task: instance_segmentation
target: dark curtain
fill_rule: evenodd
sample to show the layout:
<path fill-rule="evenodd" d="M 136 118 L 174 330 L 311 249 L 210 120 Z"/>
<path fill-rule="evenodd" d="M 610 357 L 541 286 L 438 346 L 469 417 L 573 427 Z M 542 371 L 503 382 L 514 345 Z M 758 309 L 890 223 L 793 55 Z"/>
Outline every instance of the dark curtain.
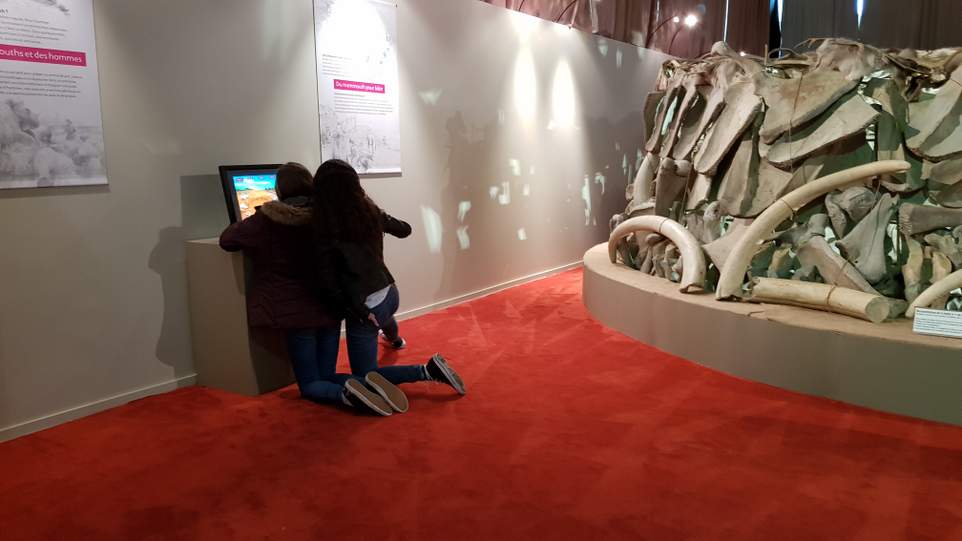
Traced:
<path fill-rule="evenodd" d="M 815 37 L 843 37 L 853 39 L 858 39 L 857 19 L 854 0 L 784 0 L 784 9 L 782 25 L 782 46 L 786 48 L 794 48 L 804 40 Z"/>
<path fill-rule="evenodd" d="M 865 0 L 862 21 L 859 27 L 854 0 L 784 0 L 785 11 L 782 28 L 783 46 L 793 47 L 802 40 L 813 37 L 845 37 L 883 48 L 901 48 L 932 49 L 962 45 L 962 0 Z"/>
<path fill-rule="evenodd" d="M 769 0 L 729 0 L 727 43 L 736 51 L 741 51 L 759 56 L 763 55 L 769 40 Z"/>

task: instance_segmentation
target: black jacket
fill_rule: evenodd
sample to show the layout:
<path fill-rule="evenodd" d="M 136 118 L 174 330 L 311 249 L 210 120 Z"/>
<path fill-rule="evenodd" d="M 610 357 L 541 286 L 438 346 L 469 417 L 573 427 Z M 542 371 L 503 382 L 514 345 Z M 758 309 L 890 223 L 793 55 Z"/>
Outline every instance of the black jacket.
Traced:
<path fill-rule="evenodd" d="M 369 310 L 365 305 L 365 301 L 369 295 L 393 284 L 395 280 L 384 262 L 383 253 L 383 236 L 370 243 L 361 243 L 331 240 L 323 241 L 319 244 L 317 268 L 320 270 L 319 277 L 320 286 L 334 302 L 341 304 L 352 316 L 362 319 L 366 318 Z M 399 238 L 406 238 L 411 234 L 412 228 L 408 223 L 393 217 L 382 210 L 380 212 L 383 232 Z"/>

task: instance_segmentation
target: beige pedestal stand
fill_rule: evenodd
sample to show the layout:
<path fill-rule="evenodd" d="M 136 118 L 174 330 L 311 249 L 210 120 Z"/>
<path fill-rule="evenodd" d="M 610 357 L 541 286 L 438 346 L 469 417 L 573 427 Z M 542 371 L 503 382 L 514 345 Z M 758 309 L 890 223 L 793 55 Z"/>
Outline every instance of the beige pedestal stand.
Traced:
<path fill-rule="evenodd" d="M 248 327 L 245 300 L 246 273 L 243 255 L 236 253 L 228 253 L 220 249 L 216 238 L 188 241 L 186 247 L 193 355 L 198 384 L 245 395 L 255 395 L 271 391 L 290 384 L 294 381 L 282 334 L 278 331 Z"/>

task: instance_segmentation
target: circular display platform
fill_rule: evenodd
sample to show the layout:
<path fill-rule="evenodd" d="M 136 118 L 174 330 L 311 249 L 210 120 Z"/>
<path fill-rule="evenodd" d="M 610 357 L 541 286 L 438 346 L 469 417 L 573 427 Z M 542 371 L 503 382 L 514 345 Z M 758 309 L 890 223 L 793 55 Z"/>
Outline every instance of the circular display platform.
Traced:
<path fill-rule="evenodd" d="M 962 425 L 962 340 L 913 334 L 911 320 L 874 324 L 845 316 L 789 306 L 716 301 L 712 294 L 681 294 L 676 284 L 609 261 L 606 243 L 589 249 L 584 256 L 583 300 L 588 310 L 603 324 L 667 352 L 729 374 L 791 390 L 894 413 Z"/>

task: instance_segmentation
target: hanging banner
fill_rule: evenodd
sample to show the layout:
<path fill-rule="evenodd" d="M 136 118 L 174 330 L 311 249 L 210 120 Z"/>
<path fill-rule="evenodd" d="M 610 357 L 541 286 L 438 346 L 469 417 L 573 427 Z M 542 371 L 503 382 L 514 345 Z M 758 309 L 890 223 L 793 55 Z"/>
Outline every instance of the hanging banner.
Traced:
<path fill-rule="evenodd" d="M 92 0 L 0 0 L 0 189 L 107 184 Z"/>
<path fill-rule="evenodd" d="M 314 6 L 321 144 L 322 160 L 337 158 L 348 162 L 363 174 L 401 173 L 399 95 L 396 29 L 396 5 L 393 1 L 373 0 L 314 0 Z"/>

